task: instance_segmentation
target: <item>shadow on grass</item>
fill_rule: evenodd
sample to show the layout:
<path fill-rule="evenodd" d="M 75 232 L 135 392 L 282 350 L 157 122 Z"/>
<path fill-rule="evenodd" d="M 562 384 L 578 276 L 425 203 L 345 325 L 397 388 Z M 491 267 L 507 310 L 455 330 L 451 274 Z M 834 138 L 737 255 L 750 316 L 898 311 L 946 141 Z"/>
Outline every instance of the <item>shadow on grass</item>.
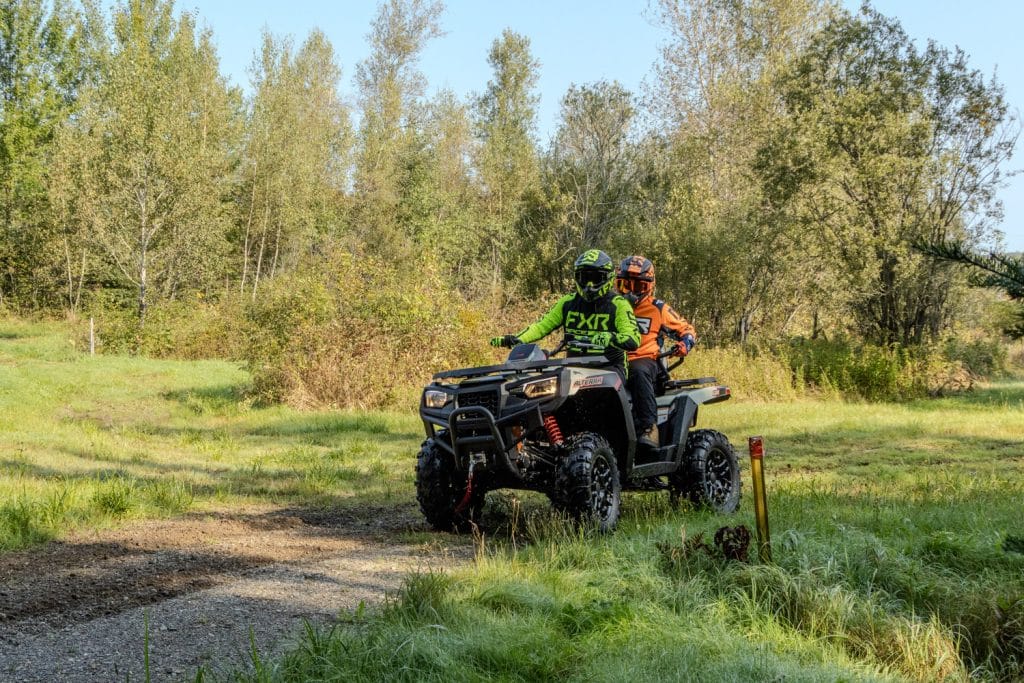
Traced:
<path fill-rule="evenodd" d="M 151 436 L 200 440 L 214 440 L 227 436 L 243 439 L 264 439 L 284 445 L 310 445 L 329 446 L 341 443 L 340 438 L 345 435 L 368 438 L 385 443 L 407 441 L 422 438 L 420 431 L 394 430 L 384 418 L 371 415 L 338 414 L 286 415 L 260 424 L 231 424 L 224 426 L 205 426 L 201 425 L 173 426 L 141 422 L 125 424 Z"/>
<path fill-rule="evenodd" d="M 974 464 L 1024 457 L 1024 451 L 1019 440 L 1002 438 L 966 438 L 943 432 L 939 424 L 934 427 L 922 426 L 914 428 L 903 425 L 883 427 L 867 424 L 862 428 L 831 429 L 826 428 L 785 435 L 776 435 L 767 440 L 771 461 L 766 460 L 766 466 L 798 467 L 815 470 L 841 470 L 851 466 L 864 466 L 888 464 L 899 466 L 942 465 L 951 463 Z"/>
<path fill-rule="evenodd" d="M 248 386 L 244 384 L 227 384 L 223 385 L 165 392 L 161 394 L 162 398 L 178 402 L 192 411 L 198 414 L 223 411 L 236 407 L 245 400 Z"/>

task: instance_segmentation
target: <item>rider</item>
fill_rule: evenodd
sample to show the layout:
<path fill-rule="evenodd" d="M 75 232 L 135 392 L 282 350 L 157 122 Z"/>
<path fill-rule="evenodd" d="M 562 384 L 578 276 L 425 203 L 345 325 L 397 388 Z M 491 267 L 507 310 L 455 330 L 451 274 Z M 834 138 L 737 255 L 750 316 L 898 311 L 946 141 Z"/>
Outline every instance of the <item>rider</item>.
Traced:
<path fill-rule="evenodd" d="M 639 443 L 653 448 L 659 446 L 659 433 L 656 425 L 657 412 L 655 389 L 660 371 L 659 360 L 663 338 L 668 338 L 676 342 L 674 355 L 685 356 L 692 348 L 695 342 L 695 329 L 689 322 L 679 315 L 664 301 L 654 298 L 655 280 L 654 266 L 650 260 L 642 256 L 634 255 L 623 260 L 616 277 L 616 288 L 632 305 L 642 336 L 638 350 L 628 352 L 629 369 L 628 384 L 633 400 L 634 420 Z"/>
<path fill-rule="evenodd" d="M 631 304 L 613 290 L 614 266 L 609 256 L 603 251 L 592 249 L 581 254 L 574 263 L 575 293 L 565 295 L 538 321 L 518 333 L 493 338 L 490 343 L 494 346 L 512 347 L 520 343 L 531 343 L 539 340 L 560 327 L 564 328 L 569 355 L 590 355 L 605 354 L 624 378 L 627 374 L 625 353 L 639 349 L 640 334 Z M 573 347 L 573 341 L 593 344 L 593 348 Z"/>

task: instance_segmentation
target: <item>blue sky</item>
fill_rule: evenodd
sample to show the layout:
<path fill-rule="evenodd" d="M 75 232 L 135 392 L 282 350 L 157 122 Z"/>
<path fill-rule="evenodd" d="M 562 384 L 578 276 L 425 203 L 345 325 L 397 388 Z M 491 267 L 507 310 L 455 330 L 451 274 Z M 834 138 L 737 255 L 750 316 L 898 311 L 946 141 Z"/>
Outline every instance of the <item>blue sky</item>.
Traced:
<path fill-rule="evenodd" d="M 650 73 L 665 35 L 645 18 L 647 0 L 447 0 L 442 25 L 447 34 L 429 44 L 420 62 L 433 90 L 448 88 L 461 96 L 482 91 L 491 74 L 486 58 L 490 43 L 507 27 L 531 38 L 532 51 L 541 64 L 539 126 L 544 142 L 557 124 L 559 101 L 570 84 L 615 79 L 636 93 Z M 354 92 L 352 81 L 356 63 L 369 53 L 366 37 L 377 7 L 376 0 L 249 0 L 243 4 L 232 0 L 178 0 L 179 9 L 196 11 L 213 31 L 224 72 L 238 85 L 248 86 L 247 72 L 264 26 L 277 35 L 292 35 L 300 42 L 314 26 L 324 31 L 335 48 L 343 73 L 343 91 L 351 100 Z M 884 14 L 897 17 L 907 32 L 922 46 L 929 37 L 950 48 L 957 44 L 971 56 L 970 64 L 987 75 L 997 72 L 1012 110 L 1024 110 L 1024 42 L 1017 37 L 1024 22 L 1024 3 L 1008 0 L 976 0 L 972 3 L 950 0 L 875 0 L 872 4 Z M 1005 207 L 1005 247 L 1024 252 L 1024 176 L 1017 176 L 999 193 Z M 1006 170 L 1024 166 L 1024 139 L 1017 154 Z M 843 0 L 848 9 L 857 9 L 860 0 Z"/>

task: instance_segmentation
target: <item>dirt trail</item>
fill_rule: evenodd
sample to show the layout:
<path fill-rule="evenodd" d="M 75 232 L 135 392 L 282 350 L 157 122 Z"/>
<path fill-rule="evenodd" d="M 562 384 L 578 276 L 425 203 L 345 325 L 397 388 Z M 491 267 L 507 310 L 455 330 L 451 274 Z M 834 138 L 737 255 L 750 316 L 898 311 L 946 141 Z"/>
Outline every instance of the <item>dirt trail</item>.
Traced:
<path fill-rule="evenodd" d="M 33 550 L 0 556 L 0 681 L 144 681 L 145 622 L 148 617 L 150 672 L 152 681 L 191 680 L 200 664 L 216 671 L 249 663 L 252 636 L 261 655 L 279 652 L 302 630 L 303 620 L 324 624 L 365 602 L 377 602 L 399 585 L 404 574 L 419 569 L 449 567 L 471 558 L 472 546 L 466 538 L 440 535 L 428 546 L 400 541 L 402 531 L 422 528 L 421 518 L 410 506 L 328 513 L 298 510 L 266 509 L 188 515 L 177 519 L 136 523 L 114 531 L 83 534 Z"/>

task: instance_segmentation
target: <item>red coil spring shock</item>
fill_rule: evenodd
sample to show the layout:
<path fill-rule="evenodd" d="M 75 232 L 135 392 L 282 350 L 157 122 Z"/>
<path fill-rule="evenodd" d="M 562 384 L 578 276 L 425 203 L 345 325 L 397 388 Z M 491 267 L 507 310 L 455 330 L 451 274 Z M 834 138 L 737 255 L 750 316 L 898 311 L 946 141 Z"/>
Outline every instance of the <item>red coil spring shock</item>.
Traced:
<path fill-rule="evenodd" d="M 554 415 L 548 415 L 544 418 L 543 423 L 549 439 L 550 443 L 556 446 L 561 446 L 564 440 L 561 430 Z"/>

